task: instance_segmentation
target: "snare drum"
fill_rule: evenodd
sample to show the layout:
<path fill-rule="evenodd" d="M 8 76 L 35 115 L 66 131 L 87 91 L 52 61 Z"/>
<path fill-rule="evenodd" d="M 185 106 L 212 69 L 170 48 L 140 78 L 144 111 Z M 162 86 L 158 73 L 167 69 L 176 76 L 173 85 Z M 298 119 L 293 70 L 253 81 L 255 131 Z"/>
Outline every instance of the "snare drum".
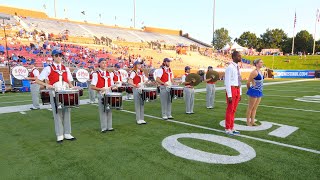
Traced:
<path fill-rule="evenodd" d="M 50 104 L 50 93 L 49 95 L 50 90 L 41 90 L 40 93 L 41 98 L 42 102 L 43 105 L 47 105 Z"/>
<path fill-rule="evenodd" d="M 79 90 L 61 90 L 63 91 L 58 91 L 56 92 L 57 104 L 62 106 L 63 107 L 78 107 L 79 105 Z"/>
<path fill-rule="evenodd" d="M 126 91 L 126 86 L 121 86 L 117 87 L 117 89 L 112 89 L 112 92 L 117 92 L 121 93 L 125 91 Z"/>
<path fill-rule="evenodd" d="M 173 95 L 174 99 L 181 98 L 183 98 L 183 89 L 185 88 L 178 86 L 172 86 L 171 89 L 172 97 Z"/>
<path fill-rule="evenodd" d="M 110 108 L 115 109 L 121 109 L 122 107 L 122 94 L 120 93 L 106 93 L 103 98 L 102 100 L 102 104 L 105 105 L 106 105 Z"/>
<path fill-rule="evenodd" d="M 149 87 L 150 88 L 143 88 L 142 91 L 143 98 L 146 102 L 151 101 L 152 101 L 156 100 L 157 96 L 157 88 L 153 88 Z"/>
<path fill-rule="evenodd" d="M 126 85 L 126 92 L 129 94 L 133 94 L 133 86 L 128 85 L 127 87 Z"/>

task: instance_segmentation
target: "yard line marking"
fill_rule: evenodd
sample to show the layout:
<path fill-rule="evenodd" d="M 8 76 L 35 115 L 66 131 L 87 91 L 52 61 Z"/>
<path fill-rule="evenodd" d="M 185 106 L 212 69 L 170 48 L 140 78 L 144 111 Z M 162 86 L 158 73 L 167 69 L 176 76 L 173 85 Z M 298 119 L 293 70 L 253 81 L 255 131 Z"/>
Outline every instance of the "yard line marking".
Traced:
<path fill-rule="evenodd" d="M 270 95 L 268 94 L 263 96 L 277 97 L 291 98 L 295 98 L 298 96 L 289 96 L 275 95 Z"/>
<path fill-rule="evenodd" d="M 260 104 L 259 106 L 263 107 L 267 107 L 271 108 L 280 109 L 293 110 L 298 111 L 313 112 L 320 112 L 320 111 L 315 110 L 301 109 L 292 108 L 284 107 L 272 106 L 268 105 L 264 105 Z M 244 103 L 240 103 L 238 104 L 247 106 L 249 104 Z M 216 102 L 223 103 L 227 103 L 224 101 L 214 101 Z M 194 99 L 197 100 L 205 101 L 205 99 Z"/>
<path fill-rule="evenodd" d="M 23 111 L 20 111 L 20 115 L 21 114 L 25 115 L 27 113 Z"/>
<path fill-rule="evenodd" d="M 286 90 L 272 89 L 264 89 L 268 91 L 272 91 L 285 92 L 297 92 L 297 90 Z M 318 91 L 302 91 L 299 93 L 310 92 L 320 92 Z"/>
<path fill-rule="evenodd" d="M 246 135 L 236 135 L 240 137 L 241 137 L 258 141 L 267 143 L 291 148 L 304 151 L 311 152 L 316 154 L 320 154 L 320 151 L 312 149 L 301 147 L 293 145 L 282 143 L 265 139 L 259 138 L 254 137 Z M 171 120 L 167 120 L 164 122 L 171 122 L 188 126 L 195 127 L 207 130 L 223 133 L 225 134 L 225 131 L 217 129 L 207 127 L 193 124 L 188 123 L 179 121 Z M 145 114 L 146 117 L 149 117 L 155 119 L 162 120 L 162 118 L 150 115 Z M 136 113 L 132 111 L 122 110 L 120 111 L 129 113 L 133 114 L 137 114 Z"/>
<path fill-rule="evenodd" d="M 318 79 L 304 79 L 302 80 L 295 80 L 287 81 L 275 82 L 265 83 L 262 85 L 267 86 L 272 85 L 283 84 L 292 83 L 301 82 L 310 81 L 314 81 Z M 196 93 L 201 92 L 206 92 L 206 88 L 201 88 L 203 89 L 195 89 L 195 91 Z M 216 87 L 218 88 L 214 88 L 217 90 L 225 90 L 225 87 Z M 247 85 L 242 85 L 241 88 L 245 88 L 246 86 Z"/>

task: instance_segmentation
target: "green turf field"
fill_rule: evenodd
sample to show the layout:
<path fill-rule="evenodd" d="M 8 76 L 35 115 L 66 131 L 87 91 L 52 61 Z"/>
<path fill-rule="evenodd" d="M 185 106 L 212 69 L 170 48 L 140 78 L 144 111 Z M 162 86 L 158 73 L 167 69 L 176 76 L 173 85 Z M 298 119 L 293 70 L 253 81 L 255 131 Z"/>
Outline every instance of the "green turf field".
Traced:
<path fill-rule="evenodd" d="M 299 56 L 274 56 L 274 64 L 273 69 L 295 70 L 319 70 L 320 68 L 320 55 L 312 55 L 305 57 L 303 56 L 301 60 Z M 265 65 L 270 68 L 272 68 L 273 60 L 273 56 L 243 56 L 243 58 L 250 60 L 261 59 L 263 60 Z"/>
<path fill-rule="evenodd" d="M 0 166 L 1 179 L 157 179 L 320 179 L 320 154 L 305 151 L 261 141 L 255 138 L 320 151 L 320 136 L 319 132 L 320 124 L 320 104 L 316 103 L 296 101 L 295 98 L 319 95 L 320 82 L 317 80 L 305 82 L 265 86 L 264 97 L 256 115 L 258 120 L 298 127 L 299 129 L 287 137 L 283 138 L 267 135 L 280 126 L 273 126 L 268 130 L 251 132 L 247 131 L 241 131 L 241 135 L 245 135 L 249 137 L 228 136 L 218 131 L 189 126 L 197 125 L 218 130 L 224 130 L 218 123 L 225 118 L 225 91 L 217 91 L 215 107 L 212 111 L 205 108 L 205 93 L 195 93 L 195 115 L 186 115 L 184 101 L 180 99 L 173 101 L 172 114 L 175 118 L 173 122 L 165 121 L 149 117 L 144 117 L 148 124 L 140 126 L 135 124 L 135 119 L 133 102 L 124 101 L 124 111 L 113 110 L 113 126 L 116 131 L 102 135 L 99 130 L 100 125 L 97 105 L 81 105 L 80 108 L 72 109 L 72 123 L 73 135 L 79 140 L 72 142 L 64 142 L 59 146 L 55 141 L 54 126 L 52 118 L 52 112 L 47 110 L 29 111 L 25 114 L 15 113 L 0 114 L 0 137 L 1 141 L 0 152 L 1 161 Z M 233 165 L 212 164 L 189 160 L 175 156 L 163 148 L 161 144 L 166 137 L 182 133 L 198 133 L 211 134 L 238 140 L 252 147 L 256 153 L 256 157 L 249 161 Z M 178 141 L 195 149 L 212 153 L 234 156 L 240 154 L 233 149 L 219 144 L 206 141 L 187 138 L 183 138 Z M 0 95 L 0 105 L 5 107 L 4 102 L 29 100 L 31 96 L 27 94 L 10 94 Z M 160 101 L 145 103 L 145 114 L 160 117 Z M 237 118 L 245 117 L 247 99 L 244 95 L 238 107 Z M 179 124 L 183 122 L 188 124 Z"/>

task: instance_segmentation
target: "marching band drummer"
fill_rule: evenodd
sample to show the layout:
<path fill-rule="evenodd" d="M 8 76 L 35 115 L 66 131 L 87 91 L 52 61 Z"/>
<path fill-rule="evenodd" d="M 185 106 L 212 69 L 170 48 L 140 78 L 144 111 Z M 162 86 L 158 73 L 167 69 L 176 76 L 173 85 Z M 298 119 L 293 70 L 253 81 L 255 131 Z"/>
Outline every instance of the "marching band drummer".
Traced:
<path fill-rule="evenodd" d="M 122 86 L 123 77 L 122 76 L 121 72 L 118 70 L 120 70 L 120 66 L 118 63 L 114 65 L 115 70 L 113 72 L 113 79 L 114 83 L 118 86 Z"/>
<path fill-rule="evenodd" d="M 73 83 L 72 85 L 73 78 L 69 69 L 62 64 L 63 53 L 59 50 L 56 49 L 52 51 L 53 63 L 50 65 L 44 68 L 40 74 L 38 79 L 36 79 L 36 83 L 44 86 L 48 89 L 71 88 L 73 88 Z M 56 108 L 55 99 L 55 95 L 54 91 L 50 91 L 50 99 L 55 125 L 55 130 L 57 138 L 57 143 L 62 143 L 64 139 L 73 141 L 77 139 L 71 135 L 70 108 Z M 47 80 L 45 81 L 50 83 L 48 84 L 43 82 L 43 80 Z"/>
<path fill-rule="evenodd" d="M 215 92 L 215 82 L 212 81 L 212 78 L 208 79 L 205 79 L 206 83 L 206 103 L 207 109 L 212 109 L 214 108 Z M 208 66 L 208 70 L 207 73 L 213 71 L 213 67 L 212 66 Z"/>
<path fill-rule="evenodd" d="M 171 100 L 171 95 L 170 90 L 171 92 L 170 86 L 172 85 L 173 81 L 173 73 L 171 69 L 170 68 L 170 64 L 171 60 L 169 58 L 165 58 L 163 61 L 162 68 L 156 71 L 155 76 L 156 74 L 156 80 L 160 85 L 160 97 L 162 113 L 162 119 L 165 120 L 169 119 L 173 119 L 173 118 L 171 114 L 171 109 L 172 105 Z"/>
<path fill-rule="evenodd" d="M 28 80 L 30 80 L 30 89 L 32 97 L 33 107 L 30 108 L 31 110 L 35 110 L 40 109 L 39 98 L 40 89 L 40 85 L 35 82 L 35 81 L 39 76 L 39 70 L 34 66 L 34 62 L 30 62 L 29 64 L 30 72 L 29 77 L 25 78 Z"/>
<path fill-rule="evenodd" d="M 194 88 L 191 84 L 191 82 L 186 82 L 186 76 L 190 74 L 190 69 L 192 69 L 188 66 L 186 66 L 185 69 L 185 73 L 182 77 L 182 84 L 185 85 L 184 90 L 184 92 L 185 96 L 184 96 L 186 107 L 186 114 L 194 114 L 193 110 L 194 108 L 194 94 L 195 96 Z"/>
<path fill-rule="evenodd" d="M 89 66 L 89 81 L 88 79 L 89 89 L 88 87 L 89 91 L 89 96 L 90 104 L 97 103 L 96 99 L 97 95 L 95 90 L 92 89 L 90 85 L 92 80 L 92 75 L 94 72 L 94 68 L 93 66 Z"/>
<path fill-rule="evenodd" d="M 143 87 L 145 82 L 148 81 L 148 78 L 146 77 L 144 71 L 143 73 L 141 62 L 137 61 L 134 64 L 134 68 L 130 75 L 128 82 L 129 84 L 133 86 L 133 91 L 135 106 L 136 120 L 138 125 L 145 124 L 147 123 L 144 120 L 144 103 L 141 97 L 141 91 Z"/>
<path fill-rule="evenodd" d="M 99 64 L 99 70 L 98 70 L 92 74 L 91 88 L 97 91 L 98 93 L 98 97 L 99 113 L 100 119 L 101 131 L 102 133 L 106 133 L 108 131 L 115 131 L 112 127 L 112 113 L 111 109 L 105 109 L 103 103 L 102 105 L 102 100 L 104 96 L 105 93 L 110 92 L 111 92 L 111 88 L 114 88 L 113 75 L 114 74 L 107 71 L 107 66 L 106 59 L 104 58 L 100 58 L 98 62 Z"/>

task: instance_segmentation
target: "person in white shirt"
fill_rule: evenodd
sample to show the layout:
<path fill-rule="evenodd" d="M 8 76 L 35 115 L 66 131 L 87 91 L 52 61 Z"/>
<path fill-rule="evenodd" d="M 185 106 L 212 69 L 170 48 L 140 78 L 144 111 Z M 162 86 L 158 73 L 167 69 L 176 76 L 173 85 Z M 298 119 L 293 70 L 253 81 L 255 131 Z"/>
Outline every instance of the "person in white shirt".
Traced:
<path fill-rule="evenodd" d="M 241 55 L 238 51 L 234 51 L 232 54 L 232 58 L 233 60 L 226 69 L 225 73 L 225 77 L 224 81 L 226 90 L 227 98 L 227 105 L 225 121 L 225 130 L 227 134 L 232 135 L 236 134 L 240 134 L 240 132 L 234 129 L 234 119 L 238 104 L 241 99 L 242 92 L 241 87 L 241 77 L 240 70 L 238 64 L 241 60 Z"/>
<path fill-rule="evenodd" d="M 34 62 L 30 62 L 29 66 L 30 70 L 29 77 L 25 78 L 28 80 L 30 80 L 30 89 L 32 97 L 33 107 L 29 108 L 32 110 L 35 110 L 40 109 L 39 98 L 40 85 L 35 82 L 35 81 L 39 76 L 40 74 L 38 69 L 34 67 Z"/>
<path fill-rule="evenodd" d="M 106 109 L 104 104 L 102 104 L 103 99 L 105 93 L 111 92 L 111 88 L 117 88 L 114 85 L 113 77 L 113 73 L 108 72 L 107 70 L 107 66 L 106 59 L 104 58 L 100 58 L 98 62 L 99 64 L 99 70 L 98 70 L 92 74 L 91 89 L 96 90 L 98 93 L 98 97 L 99 113 L 100 119 L 101 131 L 102 133 L 106 133 L 108 131 L 115 131 L 112 127 L 112 110 L 108 108 L 109 109 Z"/>
<path fill-rule="evenodd" d="M 137 125 L 146 124 L 146 121 L 144 121 L 144 103 L 141 97 L 142 89 L 143 87 L 144 89 L 144 85 L 148 80 L 148 79 L 145 75 L 144 70 L 143 72 L 141 62 L 137 61 L 134 64 L 134 68 L 130 75 L 128 82 L 129 84 L 133 86 L 133 91 L 135 107 L 136 121 Z"/>
<path fill-rule="evenodd" d="M 98 102 L 97 100 L 97 96 L 96 91 L 92 89 L 90 85 L 91 85 L 92 78 L 92 74 L 96 71 L 94 71 L 94 67 L 92 66 L 87 67 L 89 68 L 89 75 L 88 86 L 90 87 L 88 87 L 90 104 L 96 103 Z"/>
<path fill-rule="evenodd" d="M 169 119 L 173 119 L 172 115 L 171 114 L 171 109 L 172 105 L 171 100 L 171 95 L 170 90 L 171 92 L 171 86 L 174 82 L 173 81 L 173 76 L 174 78 L 173 72 L 170 68 L 170 64 L 171 60 L 169 58 L 165 58 L 163 61 L 162 68 L 156 71 L 155 74 L 156 81 L 160 86 L 160 97 L 162 113 L 162 119 L 165 120 Z"/>
<path fill-rule="evenodd" d="M 185 69 L 185 73 L 182 77 L 181 80 L 183 85 L 185 85 L 184 90 L 184 98 L 186 106 L 186 114 L 194 114 L 194 110 L 193 112 L 194 106 L 194 96 L 195 94 L 194 87 L 190 85 L 192 83 L 190 82 L 186 82 L 186 78 L 190 73 L 191 68 L 188 66 L 186 66 Z"/>
<path fill-rule="evenodd" d="M 73 83 L 72 85 L 73 78 L 69 69 L 62 64 L 62 59 L 63 55 L 60 50 L 52 50 L 52 54 L 54 62 L 51 65 L 44 68 L 37 79 L 36 78 L 36 83 L 44 86 L 48 89 L 53 91 L 50 91 L 50 99 L 55 125 L 55 130 L 57 138 L 57 143 L 62 143 L 64 139 L 72 141 L 77 139 L 71 135 L 71 123 L 70 119 L 71 115 L 70 112 L 70 108 L 60 108 L 56 106 L 55 99 L 55 90 L 62 88 L 73 88 Z M 46 82 L 42 81 L 46 80 Z"/>

